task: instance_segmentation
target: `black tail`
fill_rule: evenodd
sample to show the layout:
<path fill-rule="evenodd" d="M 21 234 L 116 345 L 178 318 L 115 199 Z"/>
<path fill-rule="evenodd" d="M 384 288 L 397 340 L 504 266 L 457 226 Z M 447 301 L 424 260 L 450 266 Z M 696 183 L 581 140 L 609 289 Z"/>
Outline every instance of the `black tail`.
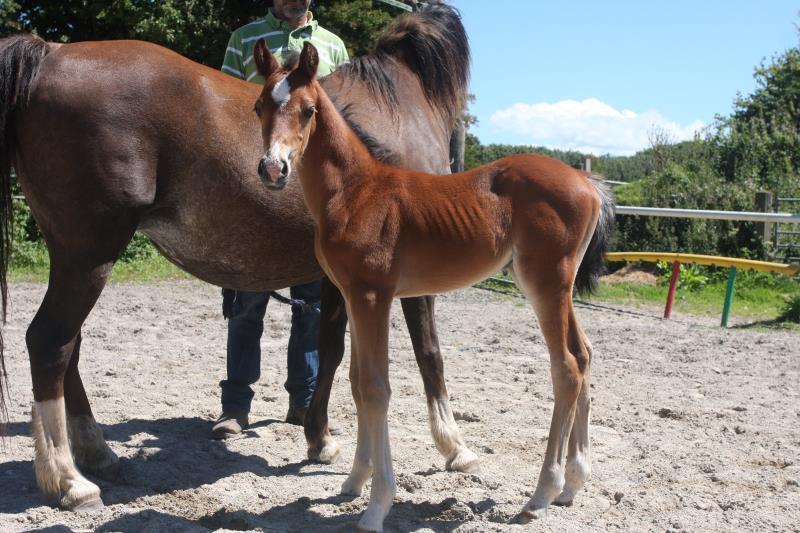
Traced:
<path fill-rule="evenodd" d="M 596 289 L 599 276 L 605 272 L 605 255 L 607 251 L 614 226 L 615 212 L 613 195 L 608 187 L 599 176 L 593 175 L 589 178 L 600 196 L 601 202 L 601 209 L 599 218 L 589 245 L 586 251 L 578 271 L 575 283 L 575 290 L 580 295 L 589 295 Z"/>
<path fill-rule="evenodd" d="M 11 225 L 13 221 L 11 183 L 11 169 L 16 149 L 15 126 L 15 116 L 27 103 L 30 90 L 38 72 L 40 63 L 48 52 L 48 44 L 38 37 L 27 35 L 19 35 L 0 40 L 0 296 L 2 300 L 2 320 L 5 324 L 8 294 L 6 273 L 11 249 Z M 5 398 L 7 393 L 6 376 L 3 354 L 3 340 L 0 332 L 0 415 L 3 421 L 7 419 L 7 409 Z"/>
<path fill-rule="evenodd" d="M 431 1 L 417 12 L 399 15 L 392 21 L 378 40 L 373 52 L 369 55 L 354 59 L 340 69 L 350 76 L 364 81 L 372 92 L 390 104 L 397 105 L 393 83 L 386 69 L 386 62 L 397 61 L 402 62 L 416 74 L 431 105 L 442 113 L 449 123 L 459 117 L 465 105 L 470 69 L 470 59 L 469 42 L 458 12 L 455 8 L 438 1 Z"/>

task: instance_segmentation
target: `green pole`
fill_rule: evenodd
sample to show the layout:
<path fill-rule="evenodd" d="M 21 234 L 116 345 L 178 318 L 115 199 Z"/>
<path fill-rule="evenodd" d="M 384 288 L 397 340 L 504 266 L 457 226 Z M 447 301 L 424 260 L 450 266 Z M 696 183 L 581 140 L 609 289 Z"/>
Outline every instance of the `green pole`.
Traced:
<path fill-rule="evenodd" d="M 729 269 L 729 273 L 722 315 L 721 326 L 724 327 L 728 327 L 728 321 L 732 305 L 736 275 L 736 268 L 732 266 Z"/>

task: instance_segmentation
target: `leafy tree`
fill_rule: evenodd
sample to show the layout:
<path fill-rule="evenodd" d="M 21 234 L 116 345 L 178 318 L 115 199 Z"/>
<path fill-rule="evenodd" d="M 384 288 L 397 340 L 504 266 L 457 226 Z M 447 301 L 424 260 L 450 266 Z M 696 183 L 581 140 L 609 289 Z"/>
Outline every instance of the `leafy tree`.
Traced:
<path fill-rule="evenodd" d="M 215 67 L 221 64 L 227 40 L 232 29 L 264 14 L 266 8 L 263 0 L 113 0 L 109 1 L 91 0 L 17 0 L 3 4 L 0 10 L 1 36 L 22 31 L 36 33 L 47 40 L 61 42 L 113 39 L 142 39 L 163 45 L 196 61 Z"/>
<path fill-rule="evenodd" d="M 0 37 L 20 32 L 33 32 L 50 41 L 65 42 L 112 39 L 140 39 L 160 44 L 194 60 L 216 68 L 222 63 L 226 43 L 233 29 L 265 15 L 271 0 L 109 0 L 16 0 L 0 2 Z M 340 35 L 354 56 L 368 52 L 378 34 L 399 11 L 395 8 L 369 0 L 337 0 L 315 6 L 315 16 L 327 28 Z"/>
<path fill-rule="evenodd" d="M 364 55 L 370 51 L 379 35 L 395 15 L 401 12 L 396 8 L 392 8 L 388 5 L 370 0 L 340 0 L 328 2 L 319 3 L 314 12 L 316 17 L 321 21 L 326 28 L 340 36 L 347 46 L 350 56 Z"/>

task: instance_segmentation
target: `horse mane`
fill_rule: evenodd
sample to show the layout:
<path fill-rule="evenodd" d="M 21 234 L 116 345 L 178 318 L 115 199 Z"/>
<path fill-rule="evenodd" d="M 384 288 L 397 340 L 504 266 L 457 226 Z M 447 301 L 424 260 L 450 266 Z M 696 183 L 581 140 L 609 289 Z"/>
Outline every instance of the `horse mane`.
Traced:
<path fill-rule="evenodd" d="M 353 118 L 352 103 L 346 104 L 340 108 L 337 106 L 335 101 L 333 101 L 340 115 L 360 141 L 364 144 L 372 156 L 378 161 L 387 165 L 398 166 L 402 164 L 401 158 L 395 153 L 375 137 L 369 133 Z"/>
<path fill-rule="evenodd" d="M 428 3 L 418 11 L 400 15 L 393 20 L 378 40 L 372 53 L 362 57 L 355 58 L 339 68 L 345 76 L 364 82 L 372 94 L 387 103 L 393 111 L 398 107 L 394 83 L 386 68 L 390 62 L 399 62 L 409 68 L 419 79 L 427 99 L 432 107 L 440 111 L 448 123 L 453 123 L 460 115 L 466 103 L 470 66 L 469 42 L 457 9 L 441 1 L 436 0 Z"/>

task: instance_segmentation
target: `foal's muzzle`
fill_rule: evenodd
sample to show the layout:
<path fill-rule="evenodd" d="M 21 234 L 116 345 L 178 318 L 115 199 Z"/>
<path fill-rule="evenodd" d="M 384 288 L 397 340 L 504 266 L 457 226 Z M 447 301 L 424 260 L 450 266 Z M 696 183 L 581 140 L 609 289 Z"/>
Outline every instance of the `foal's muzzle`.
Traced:
<path fill-rule="evenodd" d="M 263 179 L 265 186 L 271 189 L 279 190 L 284 188 L 290 171 L 290 166 L 287 161 L 265 156 L 260 161 L 258 167 L 258 174 Z"/>

